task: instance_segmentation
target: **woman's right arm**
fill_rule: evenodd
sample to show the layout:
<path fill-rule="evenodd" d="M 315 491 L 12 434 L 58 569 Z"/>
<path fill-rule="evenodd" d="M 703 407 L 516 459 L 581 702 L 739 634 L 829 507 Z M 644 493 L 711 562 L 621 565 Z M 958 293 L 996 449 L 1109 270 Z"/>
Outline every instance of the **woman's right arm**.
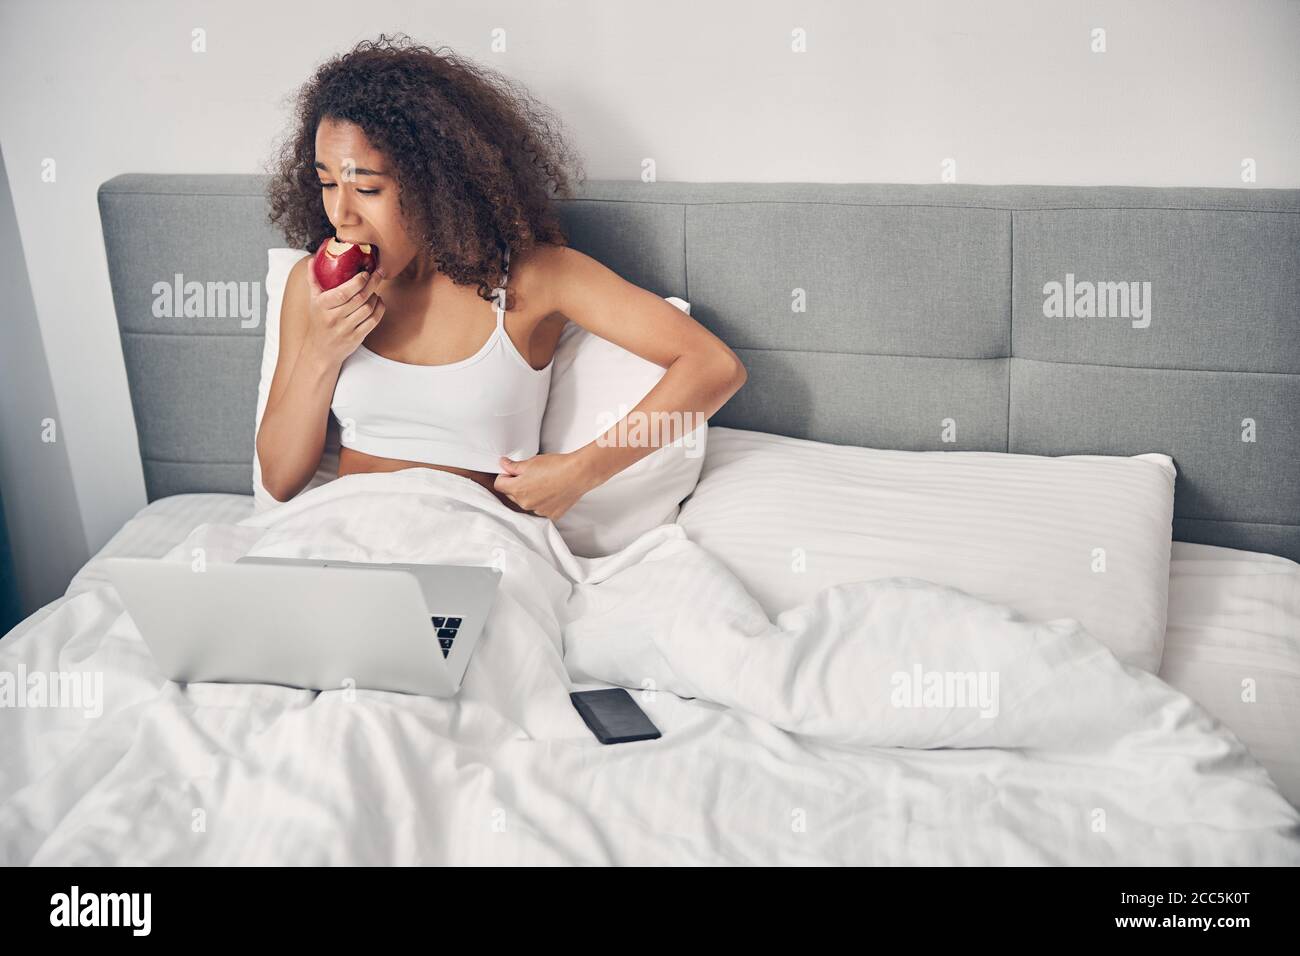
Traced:
<path fill-rule="evenodd" d="M 280 318 L 280 344 L 276 367 L 256 443 L 264 487 L 278 501 L 287 501 L 302 490 L 316 472 L 323 452 L 330 407 L 342 362 L 350 355 L 382 318 L 385 306 L 376 291 L 383 277 L 381 271 L 369 276 L 364 272 L 334 289 L 323 292 L 310 268 L 310 255 L 296 262 L 288 277 Z"/>

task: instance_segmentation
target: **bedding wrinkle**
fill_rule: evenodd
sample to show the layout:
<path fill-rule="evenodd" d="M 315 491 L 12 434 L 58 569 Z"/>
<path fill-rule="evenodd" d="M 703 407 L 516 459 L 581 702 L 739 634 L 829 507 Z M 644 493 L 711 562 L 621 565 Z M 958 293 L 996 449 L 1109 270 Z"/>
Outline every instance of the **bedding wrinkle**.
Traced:
<path fill-rule="evenodd" d="M 749 588 L 681 525 L 663 525 L 609 558 L 581 559 L 567 551 L 551 523 L 510 511 L 468 483 L 426 468 L 342 478 L 254 516 L 192 525 L 162 557 L 186 561 L 198 546 L 216 563 L 251 554 L 498 565 L 503 571 L 501 591 L 458 698 L 442 700 L 368 691 L 315 693 L 250 685 L 168 685 L 158 674 L 110 586 L 83 590 L 0 648 L 0 668 L 56 662 L 63 647 L 107 675 L 104 714 L 96 721 L 55 709 L 0 712 L 0 862 L 188 864 L 810 864 L 1153 863 L 1223 865 L 1300 864 L 1299 816 L 1241 744 L 1186 696 L 1117 658 L 1073 620 L 1031 621 L 1008 607 L 914 577 L 887 576 L 839 582 L 770 616 Z M 606 748 L 595 741 L 568 701 L 571 689 L 625 686 L 664 735 L 658 740 Z M 997 712 L 987 716 L 955 699 L 898 707 L 892 677 L 919 667 L 926 673 L 999 673 Z M 1090 813 L 1107 807 L 1107 832 L 1093 832 Z M 195 808 L 206 810 L 206 833 L 191 831 Z M 790 535 L 778 566 L 789 573 Z"/>

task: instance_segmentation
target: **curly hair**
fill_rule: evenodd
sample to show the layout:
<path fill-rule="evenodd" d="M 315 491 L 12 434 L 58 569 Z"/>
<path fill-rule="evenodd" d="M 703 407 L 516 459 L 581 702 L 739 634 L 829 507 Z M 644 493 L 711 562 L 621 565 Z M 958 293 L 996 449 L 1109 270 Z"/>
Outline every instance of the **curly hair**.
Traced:
<path fill-rule="evenodd" d="M 557 131 L 563 125 L 522 87 L 443 48 L 414 45 L 407 35 L 381 35 L 325 62 L 297 93 L 293 128 L 270 165 L 268 192 L 271 223 L 278 225 L 290 244 L 312 252 L 334 231 L 322 203 L 315 163 L 315 136 L 319 123 L 326 118 L 355 124 L 395 168 L 401 210 L 413 234 L 431 254 L 438 269 L 459 284 L 476 286 L 480 297 L 488 299 L 504 279 L 505 249 L 515 254 L 539 243 L 569 244 L 550 199 L 572 195 L 572 184 L 583 181 L 582 169 Z"/>

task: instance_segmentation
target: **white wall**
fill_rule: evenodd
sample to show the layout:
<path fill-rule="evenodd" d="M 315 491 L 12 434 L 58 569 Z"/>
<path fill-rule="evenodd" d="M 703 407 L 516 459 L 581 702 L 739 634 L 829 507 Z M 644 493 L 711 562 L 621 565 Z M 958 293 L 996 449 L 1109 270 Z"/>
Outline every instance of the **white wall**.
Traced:
<path fill-rule="evenodd" d="M 18 588 L 20 606 L 26 614 L 62 593 L 84 560 L 85 539 L 70 467 L 67 446 L 58 425 L 61 417 L 43 348 L 41 330 L 32 295 L 12 200 L 7 184 L 4 155 L 0 150 L 0 212 L 0 289 L 4 290 L 0 313 L 4 335 L 0 339 L 0 487 L 3 491 L 4 516 Z"/>
<path fill-rule="evenodd" d="M 890 3 L 663 0 L 652 3 L 525 0 L 491 3 L 332 0 L 114 3 L 65 0 L 5 0 L 0 5 L 0 133 L 89 553 L 145 502 L 136 439 L 113 312 L 95 195 L 99 183 L 121 172 L 260 172 L 285 121 L 284 99 L 324 56 L 383 30 L 404 30 L 424 42 L 445 44 L 519 78 L 561 114 L 591 178 L 636 178 L 644 157 L 655 158 L 660 180 L 935 182 L 943 159 L 954 158 L 959 182 L 1239 186 L 1242 158 L 1256 160 L 1259 186 L 1300 187 L 1300 3 L 1290 0 L 1133 0 L 1095 3 L 1009 0 Z M 793 29 L 807 30 L 807 53 L 790 52 Z M 191 52 L 191 30 L 206 29 L 207 53 Z M 1092 29 L 1105 28 L 1107 52 L 1090 51 Z M 46 157 L 57 161 L 57 182 L 40 180 Z M 489 49 L 494 29 L 506 31 L 506 52 Z"/>

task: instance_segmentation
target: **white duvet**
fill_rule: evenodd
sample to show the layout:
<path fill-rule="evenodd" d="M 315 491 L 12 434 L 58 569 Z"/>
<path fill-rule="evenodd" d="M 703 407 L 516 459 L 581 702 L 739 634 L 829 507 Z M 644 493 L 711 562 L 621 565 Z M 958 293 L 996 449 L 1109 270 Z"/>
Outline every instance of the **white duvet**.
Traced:
<path fill-rule="evenodd" d="M 46 706 L 0 707 L 0 862 L 45 864 L 836 863 L 924 864 L 1047 863 L 1300 864 L 1300 818 L 1234 736 L 1192 702 L 1151 675 L 1124 666 L 1074 623 L 1026 624 L 1001 607 L 910 578 L 835 586 L 771 622 L 735 578 L 673 524 L 657 528 L 612 558 L 573 558 L 549 521 L 511 511 L 472 481 L 418 467 L 397 473 L 347 476 L 235 525 L 202 524 L 167 557 L 227 562 L 245 554 L 498 565 L 504 572 L 501 590 L 459 696 L 449 701 L 369 691 L 310 692 L 263 685 L 171 684 L 157 670 L 110 586 L 78 592 L 0 641 L 0 673 L 102 673 L 102 714 Z M 570 704 L 568 691 L 598 684 L 626 685 L 663 733 L 657 742 L 598 745 Z"/>

